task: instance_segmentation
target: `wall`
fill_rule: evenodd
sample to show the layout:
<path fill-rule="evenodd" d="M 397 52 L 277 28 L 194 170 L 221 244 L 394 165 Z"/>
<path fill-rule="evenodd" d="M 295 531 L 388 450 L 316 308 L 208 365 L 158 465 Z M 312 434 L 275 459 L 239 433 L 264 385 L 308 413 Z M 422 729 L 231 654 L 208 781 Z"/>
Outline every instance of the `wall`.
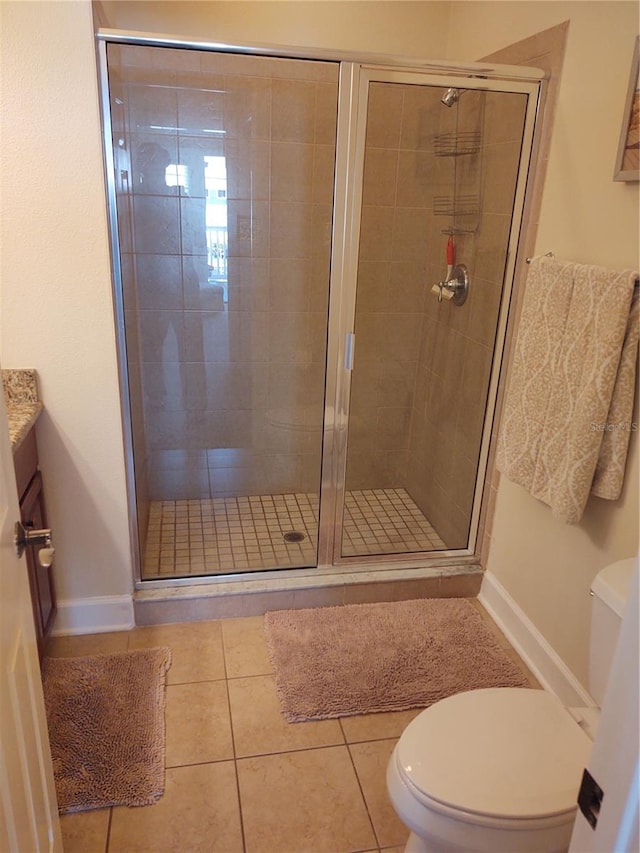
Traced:
<path fill-rule="evenodd" d="M 409 2 L 390 0 L 371 2 L 340 0 L 336 2 L 287 2 L 256 0 L 244 2 L 192 2 L 188 0 L 176 0 L 172 2 L 123 2 L 119 0 L 101 0 L 104 26 L 160 33 L 168 33 L 232 44 L 273 44 L 383 53 L 434 59 L 440 58 L 445 52 L 450 3 L 431 0 L 424 2 Z"/>
<path fill-rule="evenodd" d="M 59 600 L 129 595 L 132 587 L 110 277 L 107 231 L 91 10 L 89 2 L 2 2 L 2 190 L 1 357 L 4 368 L 37 368 L 45 409 L 37 428 L 48 515 L 56 548 L 56 581 Z"/>
<path fill-rule="evenodd" d="M 477 2 L 452 4 L 450 59 L 479 58 L 541 30 L 570 21 L 547 174 L 539 220 L 536 253 L 552 250 L 559 257 L 620 268 L 638 268 L 638 183 L 613 183 L 612 178 L 638 20 L 637 4 L 624 2 L 552 2 L 546 3 Z M 624 492 L 617 502 L 591 499 L 580 524 L 570 527 L 553 519 L 548 508 L 531 498 L 524 490 L 501 477 L 498 488 L 487 566 L 581 682 L 586 685 L 590 606 L 589 585 L 599 569 L 614 560 L 633 555 L 638 549 L 638 435 L 633 434 Z"/>

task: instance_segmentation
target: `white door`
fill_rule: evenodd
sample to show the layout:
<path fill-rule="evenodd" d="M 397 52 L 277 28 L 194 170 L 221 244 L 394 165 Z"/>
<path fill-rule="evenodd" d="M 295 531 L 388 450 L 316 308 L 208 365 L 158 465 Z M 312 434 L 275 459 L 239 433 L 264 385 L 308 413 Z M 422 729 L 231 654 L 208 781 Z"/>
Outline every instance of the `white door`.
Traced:
<path fill-rule="evenodd" d="M 8 853 L 40 853 L 44 851 L 62 851 L 62 845 L 36 642 L 25 557 L 17 558 L 13 545 L 14 524 L 19 518 L 14 471 L 3 395 L 0 390 L 0 805 L 0 851 Z"/>

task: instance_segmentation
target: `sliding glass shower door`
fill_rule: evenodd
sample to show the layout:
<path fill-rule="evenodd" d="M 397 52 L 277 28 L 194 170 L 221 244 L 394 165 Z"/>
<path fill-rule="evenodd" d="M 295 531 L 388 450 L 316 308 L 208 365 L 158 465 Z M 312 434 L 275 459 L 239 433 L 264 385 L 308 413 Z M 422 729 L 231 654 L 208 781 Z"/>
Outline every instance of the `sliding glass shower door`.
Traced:
<path fill-rule="evenodd" d="M 178 577 L 316 565 L 317 549 L 338 81 L 338 64 L 109 43 L 107 57 L 131 431 L 142 578 Z"/>

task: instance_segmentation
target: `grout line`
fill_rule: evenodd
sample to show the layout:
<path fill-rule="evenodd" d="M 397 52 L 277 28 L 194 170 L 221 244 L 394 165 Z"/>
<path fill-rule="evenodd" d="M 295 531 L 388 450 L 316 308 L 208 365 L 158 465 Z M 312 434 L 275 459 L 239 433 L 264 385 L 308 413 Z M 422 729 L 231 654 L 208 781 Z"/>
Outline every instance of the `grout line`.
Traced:
<path fill-rule="evenodd" d="M 318 501 L 315 493 L 294 493 L 283 495 L 206 500 L 153 502 L 144 563 L 146 577 L 227 575 L 240 571 L 256 571 L 314 565 L 316 558 L 315 542 L 318 532 Z M 351 490 L 346 496 L 343 556 L 408 553 L 445 548 L 444 543 L 404 489 Z M 306 532 L 307 540 L 299 545 L 284 543 L 283 536 L 286 531 L 296 529 Z"/>
<path fill-rule="evenodd" d="M 350 746 L 347 742 L 346 746 L 348 753 L 354 772 L 358 787 L 360 791 L 367 815 L 377 847 L 380 848 L 380 841 L 378 837 L 365 793 L 361 783 L 360 779 Z"/>

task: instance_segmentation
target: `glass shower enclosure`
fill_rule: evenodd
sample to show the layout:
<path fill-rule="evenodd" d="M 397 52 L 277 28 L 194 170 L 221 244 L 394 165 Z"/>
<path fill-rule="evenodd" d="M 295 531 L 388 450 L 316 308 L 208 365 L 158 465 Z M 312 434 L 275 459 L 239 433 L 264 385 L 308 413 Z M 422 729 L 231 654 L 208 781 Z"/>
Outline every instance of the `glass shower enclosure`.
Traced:
<path fill-rule="evenodd" d="M 111 35 L 100 42 L 116 306 L 133 541 L 141 580 L 189 579 L 344 565 L 409 564 L 473 553 L 490 424 L 540 86 L 535 73 L 499 77 L 491 68 L 483 80 L 460 68 L 449 74 L 344 61 L 152 44 Z"/>

